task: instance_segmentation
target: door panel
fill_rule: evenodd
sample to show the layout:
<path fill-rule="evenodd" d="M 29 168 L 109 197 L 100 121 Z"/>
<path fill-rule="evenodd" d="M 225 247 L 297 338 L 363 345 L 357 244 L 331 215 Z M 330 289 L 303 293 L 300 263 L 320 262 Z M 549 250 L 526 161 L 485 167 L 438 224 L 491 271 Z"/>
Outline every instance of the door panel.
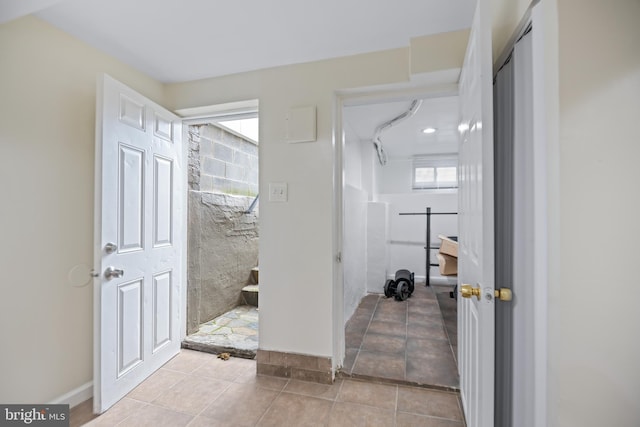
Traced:
<path fill-rule="evenodd" d="M 139 103 L 123 94 L 120 95 L 119 120 L 123 123 L 131 126 L 141 131 L 145 131 L 145 126 L 146 124 L 144 112 L 145 112 L 144 103 Z"/>
<path fill-rule="evenodd" d="M 173 176 L 173 162 L 169 159 L 158 156 L 154 156 L 154 232 L 154 247 L 171 245 L 172 224 Z"/>
<path fill-rule="evenodd" d="M 154 134 L 159 137 L 165 139 L 169 141 L 173 141 L 173 122 L 171 117 L 166 117 L 157 112 L 156 112 L 154 116 Z"/>
<path fill-rule="evenodd" d="M 171 309 L 171 282 L 172 276 L 171 272 L 163 272 L 154 277 L 153 293 L 154 291 L 153 299 L 154 303 L 153 308 L 153 351 L 155 352 L 163 346 L 171 341 L 172 336 L 170 311 Z"/>
<path fill-rule="evenodd" d="M 174 211 L 184 204 L 184 189 L 180 171 L 182 162 L 181 123 L 178 117 L 108 76 L 104 76 L 99 85 L 96 132 L 96 263 L 101 272 L 94 294 L 95 343 L 94 347 L 94 411 L 101 414 L 176 354 L 180 347 L 180 309 L 183 261 L 183 234 L 179 217 Z M 109 249 L 110 243 L 115 244 L 116 250 Z"/>
<path fill-rule="evenodd" d="M 117 223 L 119 242 L 118 247 L 120 252 L 128 252 L 143 249 L 144 215 L 144 151 L 120 143 L 119 169 L 120 173 L 118 183 L 119 187 L 118 191 L 119 195 L 118 205 L 119 219 Z"/>
<path fill-rule="evenodd" d="M 122 284 L 117 287 L 118 301 L 118 305 L 117 309 L 118 317 L 117 339 L 118 343 L 117 351 L 118 357 L 118 371 L 117 376 L 120 377 L 133 368 L 143 360 L 143 339 L 142 328 L 143 308 L 142 281 L 138 280 L 133 282 Z"/>
<path fill-rule="evenodd" d="M 459 284 L 467 284 L 478 289 L 478 295 L 467 298 L 458 297 L 459 332 L 460 341 L 459 354 L 459 366 L 462 404 L 469 427 L 493 427 L 494 381 L 494 210 L 493 201 L 493 142 L 491 34 L 489 0 L 478 0 L 460 81 L 460 131 L 461 135 L 459 159 L 460 164 L 459 189 Z"/>

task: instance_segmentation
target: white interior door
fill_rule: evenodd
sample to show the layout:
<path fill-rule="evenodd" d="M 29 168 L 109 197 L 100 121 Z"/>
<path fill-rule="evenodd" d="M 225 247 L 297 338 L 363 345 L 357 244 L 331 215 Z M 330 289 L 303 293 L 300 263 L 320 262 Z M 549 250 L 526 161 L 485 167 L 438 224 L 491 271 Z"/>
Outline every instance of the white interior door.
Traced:
<path fill-rule="evenodd" d="M 494 411 L 494 243 L 493 151 L 492 59 L 489 0 L 478 0 L 460 81 L 460 95 L 461 113 L 460 122 L 461 140 L 459 158 L 459 285 L 468 284 L 477 289 L 477 296 L 458 298 L 459 369 L 462 404 L 469 427 L 492 427 Z"/>
<path fill-rule="evenodd" d="M 95 265 L 101 269 L 94 291 L 94 411 L 101 414 L 176 354 L 180 348 L 180 307 L 182 279 L 182 255 L 183 233 L 180 215 L 183 195 L 182 176 L 181 122 L 178 117 L 105 74 L 98 85 L 96 136 L 96 243 Z"/>

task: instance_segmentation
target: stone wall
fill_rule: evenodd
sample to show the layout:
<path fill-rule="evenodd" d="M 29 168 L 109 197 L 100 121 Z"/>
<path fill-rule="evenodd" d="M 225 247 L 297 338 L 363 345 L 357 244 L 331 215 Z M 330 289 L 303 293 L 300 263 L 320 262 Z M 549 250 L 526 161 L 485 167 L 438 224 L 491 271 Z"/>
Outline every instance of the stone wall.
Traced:
<path fill-rule="evenodd" d="M 221 184 L 227 183 L 237 190 L 242 182 L 228 179 L 207 174 L 202 166 L 216 159 L 212 155 L 219 143 L 207 137 L 213 134 L 218 135 L 220 140 L 239 137 L 218 129 L 211 130 L 212 126 L 192 126 L 189 131 L 189 174 L 188 215 L 188 280 L 187 333 L 197 332 L 199 324 L 206 322 L 242 303 L 241 289 L 250 282 L 251 269 L 258 265 L 258 243 L 259 233 L 257 208 L 250 214 L 245 213 L 254 198 L 251 194 L 251 184 L 245 182 L 247 195 L 224 194 L 221 187 L 214 188 L 211 184 L 217 182 Z M 246 159 L 238 154 L 242 151 L 233 149 L 233 158 Z M 255 147 L 257 156 L 257 145 L 248 141 L 244 141 Z M 256 190 L 257 188 L 257 157 L 256 159 Z M 241 191 L 229 190 L 236 193 Z"/>

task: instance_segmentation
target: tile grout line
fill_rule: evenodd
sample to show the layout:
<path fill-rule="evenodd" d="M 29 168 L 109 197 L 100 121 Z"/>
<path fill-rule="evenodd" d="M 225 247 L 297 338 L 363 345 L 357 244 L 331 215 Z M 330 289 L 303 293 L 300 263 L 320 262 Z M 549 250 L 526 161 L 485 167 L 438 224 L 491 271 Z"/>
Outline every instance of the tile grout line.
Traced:
<path fill-rule="evenodd" d="M 228 390 L 242 374 L 238 374 L 234 379 L 230 380 L 223 379 L 210 376 L 204 376 L 205 378 L 228 383 L 219 395 L 214 398 L 211 402 L 207 403 L 203 409 L 194 415 L 190 413 L 170 408 L 159 404 L 155 404 L 154 402 L 168 391 L 172 389 L 181 383 L 189 379 L 201 379 L 203 375 L 196 375 L 196 371 L 206 365 L 208 363 L 204 361 L 190 372 L 177 371 L 169 370 L 172 372 L 177 372 L 185 374 L 185 378 L 179 381 L 175 384 L 171 386 L 163 392 L 151 402 L 141 401 L 133 398 L 129 398 L 146 404 L 146 406 L 151 406 L 187 415 L 192 417 L 192 419 L 187 425 L 191 424 L 194 420 L 204 412 L 208 407 Z"/>
<path fill-rule="evenodd" d="M 457 356 L 453 350 L 453 347 L 451 342 L 451 338 L 448 330 L 446 326 L 446 324 L 442 310 L 436 294 L 434 291 L 434 295 L 436 295 L 436 299 L 435 300 L 438 306 L 443 327 L 444 331 L 446 335 L 449 346 L 450 351 L 453 356 L 453 359 L 457 369 Z"/>
<path fill-rule="evenodd" d="M 372 321 L 379 304 L 381 298 L 379 294 L 378 297 L 376 301 L 376 303 L 371 313 L 369 321 L 363 335 L 362 340 L 358 348 L 358 350 L 354 359 L 353 365 L 351 369 L 351 373 L 349 374 L 353 375 L 354 370 L 356 366 L 358 359 L 362 350 L 362 347 Z"/>
<path fill-rule="evenodd" d="M 278 393 L 273 399 L 264 411 L 263 413 L 255 423 L 254 426 L 258 426 L 263 419 L 272 407 L 275 401 L 280 397 L 291 380 L 291 378 L 287 378 L 287 380 L 282 389 L 278 391 Z"/>
<path fill-rule="evenodd" d="M 326 423 L 327 427 L 329 425 L 331 420 L 331 416 L 338 400 L 338 396 L 339 396 L 344 385 L 344 379 L 343 379 L 339 387 L 339 389 L 335 397 L 331 400 L 333 400 L 331 408 L 329 412 L 329 416 Z"/>
<path fill-rule="evenodd" d="M 236 379 L 240 377 L 238 374 L 235 379 L 230 381 L 227 381 L 228 383 L 222 392 L 217 395 L 212 401 L 205 405 L 205 407 L 197 414 L 193 418 L 187 425 L 187 426 L 191 424 L 212 404 L 217 400 L 229 389 Z M 190 375 L 196 378 L 201 378 L 193 374 L 206 363 L 204 361 L 198 368 L 194 369 Z M 216 380 L 223 381 L 227 380 L 222 380 L 215 378 Z M 207 378 L 212 378 L 211 376 Z"/>
<path fill-rule="evenodd" d="M 403 380 L 408 381 L 407 377 L 408 349 L 408 345 L 409 314 L 409 302 L 407 299 L 405 318 L 405 330 L 404 347 L 405 345 L 404 354 L 405 358 L 404 363 L 404 369 Z M 397 412 L 397 407 L 396 409 L 396 414 Z"/>
<path fill-rule="evenodd" d="M 193 373 L 185 373 L 185 372 L 169 370 L 171 372 L 178 372 L 186 376 L 174 384 L 160 392 L 153 400 L 149 402 L 130 397 L 128 396 L 133 390 L 123 397 L 123 399 L 126 398 L 140 402 L 145 404 L 134 412 L 138 412 L 143 409 L 150 406 L 167 410 L 180 413 L 186 414 L 186 413 L 165 407 L 154 403 L 158 399 L 167 392 L 190 377 Z M 135 414 L 133 412 L 115 425 L 121 425 L 121 424 Z M 150 374 L 140 385 L 149 379 L 151 376 Z M 164 368 L 164 364 L 163 366 L 155 372 L 158 372 Z"/>
<path fill-rule="evenodd" d="M 119 426 L 136 413 L 141 410 L 151 405 L 150 403 L 146 402 L 138 401 L 144 403 L 144 405 L 135 411 L 128 415 L 123 419 L 116 423 L 115 426 Z M 90 423 L 93 423 L 93 421 L 99 419 L 100 416 L 105 415 L 107 411 L 104 412 L 104 413 L 90 421 Z"/>
<path fill-rule="evenodd" d="M 394 427 L 398 426 L 397 425 L 398 406 L 399 394 L 399 386 L 396 386 L 395 408 L 394 415 Z"/>

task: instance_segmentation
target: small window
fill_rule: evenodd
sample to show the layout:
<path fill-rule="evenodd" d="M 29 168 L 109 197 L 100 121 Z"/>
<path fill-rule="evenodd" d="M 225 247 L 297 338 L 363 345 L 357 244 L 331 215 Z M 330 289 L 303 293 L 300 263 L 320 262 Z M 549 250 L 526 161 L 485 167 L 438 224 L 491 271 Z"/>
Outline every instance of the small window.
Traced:
<path fill-rule="evenodd" d="M 413 190 L 434 189 L 449 189 L 458 187 L 457 176 L 457 164 L 458 162 L 457 155 L 433 155 L 435 156 L 415 157 L 413 163 Z"/>

